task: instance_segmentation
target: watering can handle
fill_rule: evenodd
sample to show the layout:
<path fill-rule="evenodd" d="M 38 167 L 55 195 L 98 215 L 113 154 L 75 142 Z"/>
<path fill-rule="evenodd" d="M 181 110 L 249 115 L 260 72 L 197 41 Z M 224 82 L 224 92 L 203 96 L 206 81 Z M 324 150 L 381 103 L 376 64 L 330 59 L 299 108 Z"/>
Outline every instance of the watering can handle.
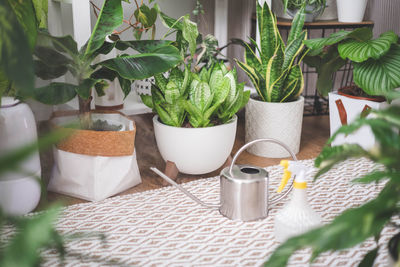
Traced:
<path fill-rule="evenodd" d="M 253 144 L 260 142 L 268 142 L 277 144 L 281 146 L 290 154 L 294 161 L 298 161 L 296 156 L 287 145 L 278 140 L 270 138 L 266 138 L 262 139 L 257 139 L 250 142 L 246 144 L 239 149 L 234 156 L 231 164 L 229 169 L 229 173 L 231 177 L 234 177 L 232 173 L 233 166 L 234 166 L 237 159 L 243 151 Z M 293 187 L 293 181 L 288 190 L 280 196 L 278 198 L 271 200 L 271 205 L 272 205 L 278 202 L 285 197 L 290 193 Z"/>

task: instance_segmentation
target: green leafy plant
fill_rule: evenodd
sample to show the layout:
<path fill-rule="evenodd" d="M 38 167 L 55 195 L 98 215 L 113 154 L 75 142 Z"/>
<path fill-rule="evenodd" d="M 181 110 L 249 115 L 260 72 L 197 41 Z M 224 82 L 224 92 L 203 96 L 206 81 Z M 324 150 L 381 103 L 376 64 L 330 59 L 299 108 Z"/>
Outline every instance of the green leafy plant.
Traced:
<path fill-rule="evenodd" d="M 302 91 L 304 86 L 303 76 L 300 66 L 301 58 L 297 58 L 303 48 L 303 42 L 306 38 L 306 31 L 302 30 L 304 23 L 305 16 L 304 9 L 300 9 L 293 21 L 286 45 L 284 43 L 278 30 L 276 18 L 266 3 L 262 7 L 257 3 L 257 16 L 259 31 L 261 38 L 260 47 L 258 47 L 254 40 L 250 40 L 256 48 L 253 50 L 249 44 L 245 43 L 245 62 L 236 61 L 239 66 L 243 69 L 250 79 L 258 94 L 262 101 L 271 102 L 287 102 L 296 100 Z M 260 56 L 257 56 L 257 51 Z"/>
<path fill-rule="evenodd" d="M 326 6 L 326 0 L 282 0 L 282 4 L 283 2 L 285 13 L 287 9 L 295 10 L 300 9 L 304 6 L 307 5 L 314 7 L 313 8 L 313 10 L 317 10 L 323 12 Z"/>
<path fill-rule="evenodd" d="M 395 88 L 400 87 L 400 77 L 392 74 L 400 72 L 400 46 L 398 43 L 398 37 L 394 32 L 390 31 L 381 34 L 379 38 L 373 39 L 372 29 L 368 28 L 361 28 L 351 31 L 341 31 L 332 34 L 326 38 L 320 38 L 308 40 L 304 42 L 310 51 L 304 60 L 309 65 L 316 68 L 318 75 L 317 88 L 322 95 L 326 95 L 332 89 L 333 83 L 333 74 L 345 64 L 346 60 L 350 60 L 354 66 L 353 75 L 355 84 L 360 87 L 363 91 L 369 95 L 386 95 Z"/>
<path fill-rule="evenodd" d="M 31 54 L 34 48 L 36 41 L 38 29 L 47 27 L 47 0 L 25 1 L 15 1 L 5 0 L 0 3 L 1 22 L 2 26 L 0 30 L 0 51 L 1 55 L 0 66 L 0 103 L 2 95 L 19 97 L 32 95 L 33 82 L 34 78 L 32 56 Z M 22 80 L 20 77 L 24 77 Z"/>
<path fill-rule="evenodd" d="M 330 223 L 301 235 L 291 238 L 277 248 L 266 263 L 265 266 L 285 266 L 289 258 L 296 250 L 310 246 L 313 252 L 311 262 L 322 252 L 350 248 L 373 236 L 377 241 L 384 227 L 392 223 L 392 217 L 400 215 L 400 137 L 399 133 L 400 127 L 400 107 L 393 106 L 385 110 L 372 111 L 373 116 L 358 119 L 351 124 L 340 128 L 331 138 L 328 143 L 332 142 L 339 134 L 350 134 L 365 126 L 369 126 L 374 134 L 378 144 L 369 150 L 364 150 L 361 146 L 354 144 L 348 144 L 332 147 L 326 146 L 316 160 L 315 165 L 321 169 L 317 172 L 316 179 L 329 170 L 335 165 L 350 158 L 358 158 L 365 157 L 385 167 L 371 172 L 362 177 L 354 179 L 352 183 L 366 184 L 387 181 L 384 187 L 377 197 L 358 207 L 346 210 Z M 377 248 L 369 252 L 360 264 L 362 266 L 372 266 L 378 252 L 379 246 L 377 242 Z"/>
<path fill-rule="evenodd" d="M 113 80 L 117 77 L 126 96 L 130 91 L 130 87 L 133 80 L 146 78 L 166 71 L 180 63 L 182 59 L 178 50 L 167 41 L 155 41 L 147 40 L 125 41 L 117 40 L 113 42 L 106 41 L 106 37 L 110 35 L 115 29 L 122 24 L 123 16 L 121 0 L 109 0 L 104 2 L 103 6 L 98 16 L 98 20 L 90 37 L 86 44 L 78 51 L 76 42 L 70 36 L 54 37 L 44 32 L 40 33 L 40 38 L 35 49 L 35 71 L 37 76 L 43 79 L 53 79 L 61 76 L 70 71 L 75 79 L 74 83 L 67 83 L 53 82 L 46 86 L 35 89 L 33 95 L 36 100 L 46 104 L 59 104 L 67 102 L 78 95 L 79 101 L 79 107 L 84 128 L 90 128 L 91 123 L 90 114 L 91 91 L 94 87 L 100 96 L 106 85 L 104 79 Z M 132 55 L 124 54 L 118 57 L 95 63 L 96 57 L 100 54 L 107 54 L 114 48 L 124 51 L 129 48 L 135 49 L 139 54 Z"/>
<path fill-rule="evenodd" d="M 203 68 L 200 73 L 191 72 L 187 65 L 183 72 L 178 67 L 173 69 L 167 79 L 161 74 L 155 76 L 155 85 L 152 86 L 152 96 L 143 96 L 142 98 L 145 104 L 152 108 L 159 116 L 163 123 L 171 126 L 180 127 L 187 121 L 193 127 L 205 127 L 228 122 L 247 102 L 251 91 L 243 91 L 245 84 L 238 84 L 235 70 L 229 71 L 223 63 L 218 63 L 208 70 Z"/>

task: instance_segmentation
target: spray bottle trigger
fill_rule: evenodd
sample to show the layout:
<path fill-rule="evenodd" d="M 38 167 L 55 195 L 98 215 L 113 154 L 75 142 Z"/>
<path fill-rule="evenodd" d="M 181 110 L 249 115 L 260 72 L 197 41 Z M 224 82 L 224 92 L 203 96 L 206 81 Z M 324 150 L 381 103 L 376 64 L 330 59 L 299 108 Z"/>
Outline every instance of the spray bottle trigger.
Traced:
<path fill-rule="evenodd" d="M 282 191 L 291 177 L 292 173 L 288 170 L 289 165 L 289 161 L 287 160 L 282 160 L 280 163 L 280 165 L 284 167 L 284 171 L 280 186 L 279 187 L 277 190 L 278 193 L 282 192 Z"/>

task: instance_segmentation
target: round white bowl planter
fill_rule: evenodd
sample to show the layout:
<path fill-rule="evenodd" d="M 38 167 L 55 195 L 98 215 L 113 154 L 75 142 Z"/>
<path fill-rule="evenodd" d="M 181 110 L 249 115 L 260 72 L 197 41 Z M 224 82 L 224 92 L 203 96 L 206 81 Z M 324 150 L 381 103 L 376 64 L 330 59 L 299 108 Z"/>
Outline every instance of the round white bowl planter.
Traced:
<path fill-rule="evenodd" d="M 0 180 L 0 207 L 6 214 L 17 215 L 23 215 L 33 210 L 37 205 L 40 199 L 40 195 L 41 191 L 39 182 L 36 179 L 41 177 L 41 171 L 39 153 L 37 152 L 22 162 L 19 166 L 20 171 L 15 171 L 4 173 Z M 4 156 L 9 152 L 33 143 L 37 141 L 37 131 L 34 116 L 28 105 L 10 97 L 3 97 L 0 112 L 0 155 Z"/>
<path fill-rule="evenodd" d="M 338 17 L 338 21 L 341 22 L 353 23 L 362 22 L 363 20 L 368 0 L 337 0 Z"/>
<path fill-rule="evenodd" d="M 237 122 L 237 116 L 235 115 L 230 122 L 222 125 L 200 128 L 188 128 L 168 126 L 160 122 L 156 114 L 153 119 L 156 142 L 162 158 L 166 161 L 174 162 L 181 173 L 198 175 L 211 172 L 216 170 L 222 166 L 230 155 L 234 144 L 236 134 Z"/>
<path fill-rule="evenodd" d="M 252 96 L 246 106 L 245 115 L 245 143 L 262 138 L 271 138 L 276 139 L 284 143 L 296 154 L 299 152 L 301 135 L 304 105 L 304 99 L 301 95 L 298 100 L 292 102 L 276 103 L 272 103 L 255 100 Z M 264 143 L 260 143 L 248 148 L 248 152 L 261 157 L 277 158 L 290 157 L 289 153 L 284 149 L 276 144 Z"/>

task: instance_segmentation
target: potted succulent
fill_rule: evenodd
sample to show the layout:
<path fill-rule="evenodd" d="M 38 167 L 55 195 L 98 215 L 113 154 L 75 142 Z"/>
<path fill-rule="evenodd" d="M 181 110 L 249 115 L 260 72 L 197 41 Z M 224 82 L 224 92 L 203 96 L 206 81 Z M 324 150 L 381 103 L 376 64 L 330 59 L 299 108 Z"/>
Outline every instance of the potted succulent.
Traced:
<path fill-rule="evenodd" d="M 399 133 L 400 127 L 400 107 L 392 106 L 387 109 L 381 110 L 375 110 L 371 112 L 374 116 L 370 118 L 359 118 L 351 124 L 341 127 L 327 143 L 331 142 L 340 134 L 349 134 L 364 126 L 370 126 L 377 140 L 377 145 L 370 149 L 366 149 L 356 144 L 346 144 L 334 147 L 326 146 L 316 160 L 315 165 L 320 168 L 316 178 L 329 170 L 338 163 L 351 158 L 366 158 L 376 163 L 380 166 L 362 177 L 357 177 L 351 182 L 365 184 L 385 182 L 383 188 L 375 198 L 357 207 L 348 209 L 335 218 L 332 222 L 303 234 L 289 239 L 278 247 L 270 257 L 264 266 L 285 266 L 289 258 L 295 251 L 303 248 L 310 247 L 312 251 L 311 261 L 315 260 L 321 253 L 328 251 L 336 251 L 352 247 L 369 239 L 376 241 L 376 248 L 367 253 L 359 266 L 374 266 L 374 261 L 379 253 L 381 245 L 386 246 L 380 238 L 382 232 L 387 226 L 398 227 L 398 216 L 400 212 L 400 137 Z M 396 262 L 395 266 L 399 265 L 398 235 L 393 240 L 389 242 L 390 250 L 394 254 Z"/>
<path fill-rule="evenodd" d="M 29 97 L 32 93 L 34 77 L 33 68 L 32 53 L 36 40 L 38 29 L 47 27 L 47 15 L 46 6 L 37 1 L 3 1 L 0 5 L 2 25 L 2 32 L 7 37 L 1 38 L 0 43 L 2 57 L 0 62 L 0 157 L 7 155 L 15 150 L 37 141 L 37 134 L 35 118 L 29 106 L 21 101 L 23 97 Z M 39 202 L 41 194 L 40 182 L 41 172 L 39 153 L 36 151 L 21 162 L 18 170 L 13 169 L 0 175 L 0 208 L 6 215 L 21 215 L 33 210 Z"/>
<path fill-rule="evenodd" d="M 125 94 L 129 93 L 132 80 L 145 78 L 172 68 L 182 60 L 178 50 L 167 41 L 158 41 L 144 40 L 107 42 L 106 38 L 122 23 L 123 19 L 121 0 L 109 0 L 104 2 L 93 31 L 87 43 L 78 51 L 76 42 L 69 36 L 61 37 L 54 37 L 42 31 L 35 50 L 35 71 L 37 76 L 43 79 L 53 79 L 61 76 L 69 71 L 74 78 L 74 83 L 53 82 L 46 86 L 34 89 L 34 99 L 46 104 L 59 104 L 70 100 L 78 95 L 79 100 L 79 110 L 68 113 L 55 114 L 52 120 L 55 127 L 63 127 L 67 124 L 76 123 L 80 125 L 77 130 L 66 140 L 58 144 L 54 150 L 55 164 L 48 188 L 53 191 L 95 201 L 100 200 L 120 192 L 141 182 L 134 149 L 135 127 L 134 122 L 119 112 L 90 112 L 91 96 L 92 87 L 98 92 L 103 90 L 107 85 L 104 79 L 111 80 L 118 79 Z M 124 51 L 129 48 L 137 50 L 140 54 L 130 55 L 126 54 L 100 62 L 95 61 L 98 54 L 107 54 L 114 48 Z"/>
<path fill-rule="evenodd" d="M 305 6 L 305 14 L 306 12 L 305 21 L 307 22 L 311 22 L 315 20 L 318 16 L 324 12 L 326 5 L 326 0 L 281 0 L 283 4 L 284 10 L 291 18 L 294 18 L 297 12 L 304 6 Z"/>
<path fill-rule="evenodd" d="M 302 31 L 305 15 L 304 9 L 300 9 L 293 21 L 286 46 L 283 42 L 277 27 L 276 18 L 267 5 L 261 6 L 257 3 L 257 17 L 261 39 L 260 47 L 256 46 L 253 50 L 249 44 L 245 44 L 245 62 L 236 61 L 249 77 L 258 94 L 251 97 L 246 107 L 245 138 L 246 142 L 261 138 L 274 138 L 288 145 L 294 153 L 299 153 L 304 102 L 304 98 L 300 95 L 304 86 L 302 71 L 300 67 L 301 58 L 297 58 L 303 48 L 303 42 L 306 38 L 306 31 Z M 287 151 L 274 144 L 260 144 L 248 148 L 249 152 L 259 156 L 276 158 L 289 156 Z"/>
<path fill-rule="evenodd" d="M 168 78 L 161 75 L 155 75 L 155 83 L 152 87 L 152 96 L 147 96 L 143 98 L 144 103 L 150 107 L 158 114 L 153 119 L 155 135 L 159 151 L 166 162 L 173 162 L 180 172 L 188 174 L 202 174 L 214 171 L 223 165 L 230 155 L 235 140 L 237 121 L 236 113 L 247 103 L 250 93 L 249 91 L 243 92 L 244 84 L 237 84 L 235 70 L 228 70 L 223 63 L 213 65 L 208 71 L 205 67 L 198 73 L 190 71 L 190 66 L 186 66 L 183 72 L 178 68 L 173 69 Z"/>
<path fill-rule="evenodd" d="M 351 122 L 362 113 L 367 116 L 366 110 L 371 109 L 380 109 L 385 108 L 388 104 L 383 96 L 400 86 L 400 79 L 391 74 L 399 72 L 400 57 L 400 47 L 397 43 L 398 39 L 397 35 L 391 31 L 386 32 L 382 34 L 377 39 L 372 39 L 372 29 L 368 28 L 363 28 L 352 31 L 341 31 L 333 34 L 326 38 L 313 39 L 305 41 L 305 44 L 310 50 L 305 60 L 308 64 L 317 68 L 318 75 L 317 88 L 323 95 L 331 90 L 333 82 L 332 80 L 334 72 L 344 65 L 346 60 L 350 60 L 354 67 L 353 74 L 355 85 L 339 89 L 338 91 L 329 93 L 329 100 L 331 135 L 341 126 Z M 371 130 L 367 127 L 363 127 L 356 132 L 350 135 L 339 135 L 332 143 L 332 145 L 337 145 L 345 143 L 356 143 L 361 145 L 365 148 L 370 148 L 375 144 L 375 140 Z"/>

